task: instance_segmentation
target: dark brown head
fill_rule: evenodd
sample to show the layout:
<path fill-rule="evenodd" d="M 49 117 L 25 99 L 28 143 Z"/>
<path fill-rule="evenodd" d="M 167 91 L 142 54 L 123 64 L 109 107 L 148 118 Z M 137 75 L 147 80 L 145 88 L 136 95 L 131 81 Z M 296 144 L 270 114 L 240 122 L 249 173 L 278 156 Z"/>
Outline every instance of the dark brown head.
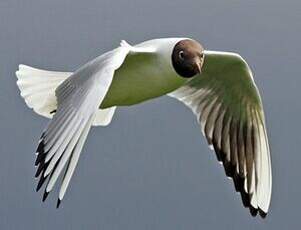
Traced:
<path fill-rule="evenodd" d="M 204 49 L 201 44 L 193 40 L 187 39 L 178 42 L 174 47 L 172 54 L 172 63 L 173 67 L 177 73 L 181 76 L 185 78 L 188 78 L 192 77 L 201 72 L 201 70 L 204 60 L 204 55 L 203 53 Z"/>

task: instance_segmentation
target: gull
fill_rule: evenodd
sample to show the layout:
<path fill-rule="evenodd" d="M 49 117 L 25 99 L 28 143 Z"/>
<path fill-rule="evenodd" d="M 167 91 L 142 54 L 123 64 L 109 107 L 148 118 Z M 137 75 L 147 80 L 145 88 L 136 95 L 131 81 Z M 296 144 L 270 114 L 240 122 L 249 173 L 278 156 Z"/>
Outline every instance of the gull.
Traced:
<path fill-rule="evenodd" d="M 217 158 L 223 165 L 227 176 L 233 179 L 235 190 L 241 194 L 243 205 L 248 208 L 253 216 L 259 215 L 265 217 L 269 209 L 272 187 L 271 161 L 262 102 L 250 68 L 244 59 L 237 53 L 205 50 L 199 42 L 190 38 L 162 38 L 145 41 L 136 45 L 131 45 L 123 40 L 117 48 L 103 54 L 84 65 L 74 72 L 65 72 L 49 71 L 38 69 L 24 65 L 20 65 L 16 73 L 18 86 L 27 106 L 33 109 L 37 114 L 51 119 L 41 136 L 36 153 L 37 155 L 35 163 L 37 170 L 35 176 L 38 180 L 37 191 L 44 185 L 43 202 L 54 187 L 59 176 L 63 175 L 58 197 L 58 208 L 65 194 L 71 178 L 78 162 L 83 145 L 92 126 L 105 126 L 110 123 L 117 106 L 130 106 L 165 95 L 172 97 L 189 107 L 196 116 L 202 132 L 211 148 L 215 151 Z"/>

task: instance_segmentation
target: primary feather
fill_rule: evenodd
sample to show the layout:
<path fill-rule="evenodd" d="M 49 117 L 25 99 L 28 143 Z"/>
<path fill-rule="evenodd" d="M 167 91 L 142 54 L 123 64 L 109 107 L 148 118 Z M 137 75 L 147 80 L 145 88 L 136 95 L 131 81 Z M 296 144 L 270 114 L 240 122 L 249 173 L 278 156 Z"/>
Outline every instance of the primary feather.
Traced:
<path fill-rule="evenodd" d="M 66 165 L 67 165 L 59 195 L 59 203 L 63 198 L 79 157 L 82 148 L 92 123 L 96 115 L 100 105 L 108 90 L 112 80 L 114 72 L 122 63 L 126 56 L 129 50 L 125 47 L 120 47 L 103 55 L 84 66 L 58 86 L 55 92 L 57 103 L 57 109 L 52 119 L 43 134 L 37 151 L 38 153 L 36 164 L 38 165 L 36 176 L 40 178 L 37 189 L 38 191 L 49 177 L 45 190 L 43 200 L 45 200 L 48 194 L 53 188 L 59 176 Z"/>

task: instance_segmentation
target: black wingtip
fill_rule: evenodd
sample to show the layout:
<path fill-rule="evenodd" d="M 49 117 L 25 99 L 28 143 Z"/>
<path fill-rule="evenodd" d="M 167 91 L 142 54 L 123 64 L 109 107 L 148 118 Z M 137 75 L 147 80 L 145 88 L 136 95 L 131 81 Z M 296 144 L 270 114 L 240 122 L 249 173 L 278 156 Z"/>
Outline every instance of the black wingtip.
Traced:
<path fill-rule="evenodd" d="M 36 158 L 35 165 L 36 166 L 42 161 L 44 160 L 45 156 L 44 150 L 45 144 L 44 146 L 44 141 L 42 140 L 39 144 L 37 149 L 36 152 L 38 154 Z"/>
<path fill-rule="evenodd" d="M 258 213 L 258 209 L 255 208 L 251 206 L 249 208 L 250 212 L 253 217 L 256 217 Z"/>
<path fill-rule="evenodd" d="M 56 113 L 57 110 L 55 109 L 51 111 L 50 114 Z"/>
<path fill-rule="evenodd" d="M 217 159 L 219 162 L 223 162 L 224 158 L 224 155 L 218 147 L 216 142 L 213 140 L 211 141 L 210 142 L 211 142 L 214 149 L 214 151 L 216 155 Z M 207 138 L 208 143 L 209 143 L 208 139 Z"/>
<path fill-rule="evenodd" d="M 37 153 L 41 153 L 43 150 L 44 144 L 44 140 L 43 142 L 44 138 L 43 140 L 44 137 L 42 135 L 40 141 L 36 150 Z"/>
<path fill-rule="evenodd" d="M 50 193 L 45 190 L 44 194 L 43 195 L 42 201 L 43 201 L 44 203 L 47 198 L 49 194 Z"/>
<path fill-rule="evenodd" d="M 260 209 L 258 211 L 260 216 L 264 219 L 265 219 L 267 215 L 268 214 Z"/>
<path fill-rule="evenodd" d="M 252 216 L 255 217 L 259 214 L 259 216 L 263 219 L 265 219 L 267 215 L 267 213 L 263 211 L 259 208 L 258 209 L 251 206 L 250 205 L 249 209 Z"/>
<path fill-rule="evenodd" d="M 40 162 L 37 169 L 35 174 L 35 178 L 38 178 L 40 175 L 42 171 L 44 171 L 47 166 L 47 164 L 45 168 L 44 165 L 45 167 L 45 162 L 43 161 L 41 162 Z M 43 174 L 42 175 L 43 177 Z"/>
<path fill-rule="evenodd" d="M 61 201 L 62 200 L 58 199 L 57 202 L 56 208 L 58 209 L 60 207 Z"/>
<path fill-rule="evenodd" d="M 225 160 L 224 163 L 224 169 L 226 176 L 233 178 L 235 172 L 235 168 L 232 164 L 232 163 Z"/>
<path fill-rule="evenodd" d="M 38 153 L 37 158 L 36 156 L 35 166 L 38 166 L 43 158 L 43 154 Z"/>
<path fill-rule="evenodd" d="M 225 156 L 227 155 L 221 150 L 220 150 L 215 142 L 213 140 L 213 146 L 216 153 L 216 155 L 219 161 L 223 162 L 224 168 L 226 175 L 232 178 L 233 180 L 234 186 L 236 191 L 240 193 L 242 202 L 244 206 L 244 207 L 249 208 L 250 214 L 254 217 L 258 215 L 259 214 L 262 218 L 266 218 L 267 213 L 263 212 L 261 209 L 252 207 L 250 203 L 250 198 L 249 194 L 246 193 L 244 189 L 244 178 L 236 172 L 236 167 L 232 163 L 227 161 Z"/>
<path fill-rule="evenodd" d="M 39 180 L 38 184 L 36 188 L 36 192 L 38 192 L 44 183 L 47 178 L 48 177 L 44 177 L 44 175 L 41 175 L 40 179 Z"/>

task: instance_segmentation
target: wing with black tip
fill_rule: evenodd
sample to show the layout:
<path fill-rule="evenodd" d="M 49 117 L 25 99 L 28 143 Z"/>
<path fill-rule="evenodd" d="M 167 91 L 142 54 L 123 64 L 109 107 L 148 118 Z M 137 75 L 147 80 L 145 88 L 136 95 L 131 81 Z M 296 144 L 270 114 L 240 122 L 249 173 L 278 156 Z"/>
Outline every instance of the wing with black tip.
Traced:
<path fill-rule="evenodd" d="M 267 214 L 270 203 L 272 187 L 272 179 L 270 153 L 261 99 L 250 69 L 245 61 L 239 55 L 232 53 L 205 51 L 205 61 L 202 70 L 202 74 L 195 77 L 186 84 L 169 95 L 176 98 L 192 109 L 198 120 L 209 145 L 212 145 L 217 155 L 218 160 L 223 163 L 227 176 L 232 177 L 237 191 L 241 193 L 243 204 L 250 209 L 252 215 L 259 213 L 263 217 Z"/>
<path fill-rule="evenodd" d="M 58 206 L 63 198 L 79 158 L 80 153 L 89 131 L 100 105 L 104 98 L 111 84 L 115 70 L 120 67 L 129 51 L 129 47 L 122 46 L 99 57 L 85 65 L 59 85 L 55 92 L 57 103 L 57 109 L 53 117 L 48 126 L 43 133 L 37 151 L 37 157 L 36 161 L 37 171 L 35 176 L 40 178 L 36 189 L 39 190 L 46 181 L 46 185 L 43 200 L 47 198 L 48 193 L 52 190 L 58 178 L 62 173 L 65 167 L 65 172 L 62 176 L 62 182 L 59 193 Z"/>

